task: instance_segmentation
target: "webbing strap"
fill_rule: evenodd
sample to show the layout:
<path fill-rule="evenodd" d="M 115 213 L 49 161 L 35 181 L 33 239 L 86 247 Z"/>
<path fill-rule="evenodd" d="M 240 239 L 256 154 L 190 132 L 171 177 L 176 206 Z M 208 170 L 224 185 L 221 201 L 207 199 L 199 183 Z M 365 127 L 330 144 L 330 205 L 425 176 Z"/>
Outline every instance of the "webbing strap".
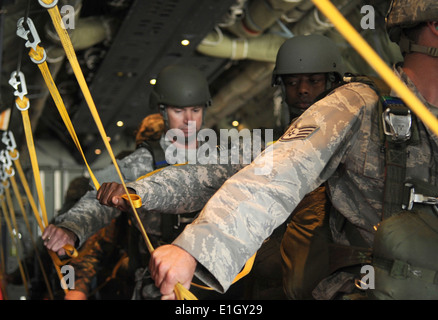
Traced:
<path fill-rule="evenodd" d="M 63 121 L 67 129 L 71 136 L 74 143 L 81 154 L 89 173 L 94 185 L 97 191 L 99 188 L 99 184 L 88 163 L 85 156 L 78 138 L 72 124 L 71 120 L 65 107 L 64 103 L 54 82 L 47 64 L 46 61 L 43 60 L 45 56 L 43 48 L 37 45 L 37 50 L 30 49 L 29 55 L 38 65 L 46 84 L 58 110 Z M 44 62 L 38 63 L 40 61 Z"/>
<path fill-rule="evenodd" d="M 383 215 L 382 219 L 386 219 L 390 217 L 394 214 L 401 211 L 403 202 L 404 188 L 404 184 L 406 176 L 406 163 L 407 157 L 406 146 L 406 142 L 396 143 L 389 141 L 391 138 L 387 138 L 385 145 L 385 183 L 383 203 Z"/>
<path fill-rule="evenodd" d="M 33 173 L 39 201 L 43 220 L 40 226 L 42 233 L 48 224 L 47 212 L 43 193 L 42 189 L 42 185 L 38 163 L 35 148 L 29 116 L 28 112 L 29 102 L 28 98 L 25 95 L 22 100 L 19 96 L 16 99 L 16 104 L 17 108 L 21 111 L 26 139 Z M 71 257 L 77 256 L 77 251 L 73 246 L 69 245 L 65 245 L 64 248 L 67 254 Z M 59 265 L 63 265 L 62 264 L 56 254 L 49 252 L 50 254 L 55 261 Z"/>
<path fill-rule="evenodd" d="M 18 174 L 23 187 L 27 196 L 28 201 L 31 207 L 40 229 L 42 231 L 44 230 L 44 226 L 41 219 L 39 212 L 32 194 L 30 190 L 30 188 L 19 160 L 16 156 L 18 152 L 15 148 L 10 154 L 13 160 L 14 164 L 14 165 Z"/>

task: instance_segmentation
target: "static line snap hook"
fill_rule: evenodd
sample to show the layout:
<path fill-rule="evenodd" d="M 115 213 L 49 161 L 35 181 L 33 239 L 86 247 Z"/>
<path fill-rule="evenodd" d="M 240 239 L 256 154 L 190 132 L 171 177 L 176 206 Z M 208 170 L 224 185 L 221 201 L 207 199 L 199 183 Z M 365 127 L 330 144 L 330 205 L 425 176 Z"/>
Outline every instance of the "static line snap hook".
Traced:
<path fill-rule="evenodd" d="M 47 56 L 45 51 L 42 47 L 38 46 L 41 41 L 32 20 L 30 18 L 24 19 L 25 18 L 20 18 L 17 23 L 17 35 L 23 39 L 26 40 L 25 45 L 27 48 L 31 48 L 31 59 L 34 63 L 38 64 L 44 62 Z M 27 30 L 25 26 L 25 22 L 29 29 Z M 38 59 L 35 58 L 38 57 Z"/>
<path fill-rule="evenodd" d="M 6 149 L 2 149 L 0 153 L 0 160 L 3 164 L 3 168 L 7 174 L 7 176 L 13 175 L 13 171 L 12 171 L 8 170 L 11 168 L 13 170 L 12 165 L 12 161 L 10 157 L 9 158 L 9 154 Z"/>
<path fill-rule="evenodd" d="M 7 150 L 10 152 L 14 152 L 15 151 L 17 146 L 15 140 L 14 136 L 12 132 L 13 131 L 8 130 L 3 133 L 1 140 L 5 145 Z M 15 160 L 14 158 L 13 160 Z"/>
<path fill-rule="evenodd" d="M 17 72 L 18 71 L 12 71 L 10 79 L 8 83 L 15 89 L 14 94 L 14 95 L 18 97 L 22 100 L 24 99 L 24 96 L 28 94 L 24 75 L 21 71 Z"/>
<path fill-rule="evenodd" d="M 32 48 L 36 51 L 38 45 L 41 41 L 39 36 L 36 30 L 35 26 L 30 18 L 26 18 L 26 23 L 29 28 L 28 31 L 24 25 L 25 20 L 24 16 L 18 20 L 17 25 L 17 32 L 16 32 L 19 37 L 25 40 L 26 40 L 25 46 L 28 48 Z"/>

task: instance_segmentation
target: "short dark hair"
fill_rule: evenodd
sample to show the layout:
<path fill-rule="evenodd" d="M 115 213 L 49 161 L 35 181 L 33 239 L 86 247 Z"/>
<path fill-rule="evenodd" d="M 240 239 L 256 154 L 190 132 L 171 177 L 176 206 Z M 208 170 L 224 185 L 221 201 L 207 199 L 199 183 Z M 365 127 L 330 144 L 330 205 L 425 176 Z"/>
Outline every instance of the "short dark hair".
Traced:
<path fill-rule="evenodd" d="M 427 24 L 426 22 L 422 22 L 410 28 L 404 28 L 402 31 L 407 38 L 414 43 L 418 43 L 419 39 L 419 34 L 420 36 L 421 31 Z"/>

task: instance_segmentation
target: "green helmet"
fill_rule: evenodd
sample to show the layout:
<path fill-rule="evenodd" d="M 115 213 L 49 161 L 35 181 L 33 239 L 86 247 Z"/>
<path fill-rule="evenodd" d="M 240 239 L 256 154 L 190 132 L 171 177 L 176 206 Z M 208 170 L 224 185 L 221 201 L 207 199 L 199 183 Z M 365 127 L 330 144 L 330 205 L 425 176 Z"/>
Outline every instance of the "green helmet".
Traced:
<path fill-rule="evenodd" d="M 335 43 L 330 39 L 321 35 L 314 34 L 306 36 L 296 36 L 285 41 L 280 48 L 277 54 L 276 65 L 273 72 L 272 85 L 277 85 L 281 83 L 280 78 L 282 75 L 308 73 L 329 73 L 334 74 L 341 78 L 345 70 L 340 52 Z"/>
<path fill-rule="evenodd" d="M 151 105 L 160 107 L 160 109 L 166 106 L 182 107 L 195 106 L 209 106 L 211 103 L 211 97 L 208 83 L 205 76 L 196 68 L 192 66 L 182 65 L 169 65 L 161 70 L 151 93 Z"/>
<path fill-rule="evenodd" d="M 386 26 L 390 39 L 394 42 L 399 43 L 402 53 L 416 52 L 420 52 L 434 56 L 438 56 L 438 49 L 421 46 L 415 44 L 412 46 L 413 42 L 404 36 L 402 30 L 414 27 L 423 22 L 434 21 L 438 21 L 438 2 L 435 0 L 392 0 L 386 18 Z"/>

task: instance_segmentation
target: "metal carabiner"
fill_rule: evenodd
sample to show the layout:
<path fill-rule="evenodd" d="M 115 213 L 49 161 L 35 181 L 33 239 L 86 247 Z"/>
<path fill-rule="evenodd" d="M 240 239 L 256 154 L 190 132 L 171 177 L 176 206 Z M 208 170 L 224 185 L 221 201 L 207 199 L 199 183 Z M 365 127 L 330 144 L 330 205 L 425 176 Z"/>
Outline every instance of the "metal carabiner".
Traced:
<path fill-rule="evenodd" d="M 24 75 L 21 71 L 17 72 L 18 71 L 14 71 L 11 73 L 11 77 L 8 83 L 15 89 L 14 94 L 16 96 L 23 100 L 24 96 L 28 94 L 27 88 Z"/>
<path fill-rule="evenodd" d="M 407 141 L 411 136 L 412 116 L 409 109 L 406 114 L 401 114 L 393 113 L 391 109 L 387 108 L 382 114 L 383 128 L 386 135 L 392 136 L 392 140 L 399 142 Z"/>
<path fill-rule="evenodd" d="M 38 45 L 41 41 L 39 36 L 36 30 L 35 26 L 33 22 L 30 18 L 26 18 L 26 22 L 28 27 L 29 27 L 29 30 L 26 29 L 24 25 L 25 20 L 24 16 L 18 20 L 17 25 L 17 30 L 16 34 L 23 39 L 26 40 L 25 46 L 29 48 L 33 48 L 36 52 Z"/>
<path fill-rule="evenodd" d="M 11 152 L 15 150 L 16 150 L 17 145 L 16 144 L 15 139 L 12 132 L 9 130 L 3 133 L 1 140 L 5 145 L 7 150 Z M 12 158 L 12 160 L 17 160 L 13 158 Z"/>
<path fill-rule="evenodd" d="M 23 18 L 18 19 L 17 26 L 17 30 L 16 34 L 23 39 L 26 40 L 25 45 L 28 48 L 32 48 L 34 51 L 38 51 L 38 46 L 41 41 L 37 31 L 33 22 L 30 18 Z M 38 61 L 31 57 L 31 60 L 35 63 L 41 63 L 45 61 L 47 56 L 45 50 L 43 50 L 43 58 L 39 61 Z M 24 25 L 25 21 L 30 30 L 26 29 Z"/>
<path fill-rule="evenodd" d="M 5 177 L 6 178 L 10 178 L 8 177 L 14 176 L 15 173 L 13 168 L 11 159 L 7 150 L 4 149 L 0 151 L 0 160 L 3 165 L 3 173 Z"/>

